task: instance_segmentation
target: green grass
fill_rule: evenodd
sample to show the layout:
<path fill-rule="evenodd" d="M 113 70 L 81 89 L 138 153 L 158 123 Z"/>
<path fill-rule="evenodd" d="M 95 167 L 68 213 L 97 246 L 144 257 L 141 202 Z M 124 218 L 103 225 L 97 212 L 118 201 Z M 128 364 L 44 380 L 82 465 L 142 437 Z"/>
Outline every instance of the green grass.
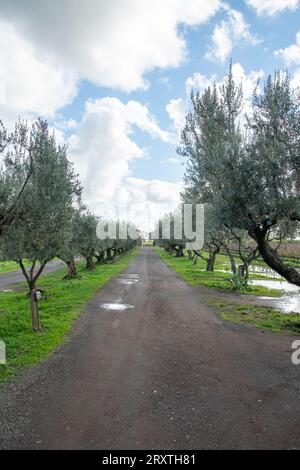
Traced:
<path fill-rule="evenodd" d="M 0 274 L 9 272 L 19 270 L 20 268 L 19 264 L 14 261 L 0 261 Z M 27 266 L 29 266 L 29 262 L 25 262 L 23 263 Z"/>
<path fill-rule="evenodd" d="M 0 261 L 0 276 L 2 273 L 6 273 L 14 271 L 20 270 L 20 268 L 19 264 L 14 261 L 10 261 L 12 260 L 8 261 Z M 23 260 L 23 262 L 26 267 L 30 267 L 31 266 L 31 262 L 27 260 Z M 58 261 L 59 259 L 58 257 L 54 257 L 51 261 Z M 39 265 L 37 262 L 37 266 Z"/>
<path fill-rule="evenodd" d="M 219 289 L 225 291 L 229 291 L 230 284 L 228 280 L 231 276 L 227 257 L 220 255 L 217 256 L 215 267 L 216 272 L 205 272 L 206 265 L 205 261 L 199 258 L 197 265 L 193 265 L 191 261 L 186 257 L 181 257 L 177 258 L 172 254 L 170 254 L 161 248 L 156 248 L 158 253 L 174 271 L 180 274 L 189 284 L 209 287 Z M 248 294 L 262 296 L 269 296 L 276 297 L 282 295 L 282 290 L 278 289 L 271 289 L 261 286 L 251 286 L 249 285 L 245 293 Z M 258 274 L 250 274 L 250 279 L 274 279 Z M 219 269 L 226 270 L 227 267 L 228 272 L 218 272 Z"/>
<path fill-rule="evenodd" d="M 43 290 L 43 300 L 39 302 L 41 333 L 34 333 L 31 328 L 31 316 L 29 300 L 26 294 L 26 285 L 23 292 L 0 292 L 0 340 L 4 341 L 6 345 L 7 361 L 6 365 L 0 365 L 0 383 L 17 374 L 25 367 L 33 366 L 45 358 L 61 343 L 67 339 L 66 335 L 75 320 L 82 311 L 86 303 L 95 293 L 99 289 L 113 277 L 125 269 L 139 252 L 140 247 L 122 256 L 117 262 L 110 264 L 97 265 L 94 271 L 89 272 L 84 269 L 85 261 L 78 262 L 78 272 L 80 278 L 73 280 L 63 280 L 62 278 L 66 273 L 66 269 L 61 269 L 41 277 L 37 286 Z"/>
<path fill-rule="evenodd" d="M 300 334 L 300 314 L 294 313 L 288 314 L 284 314 L 272 308 L 256 306 L 247 304 L 233 304 L 230 302 L 210 298 L 205 300 L 216 309 L 224 320 L 237 323 L 248 323 L 262 329 L 271 329 L 272 331 L 279 332 L 287 331 L 296 334 Z"/>

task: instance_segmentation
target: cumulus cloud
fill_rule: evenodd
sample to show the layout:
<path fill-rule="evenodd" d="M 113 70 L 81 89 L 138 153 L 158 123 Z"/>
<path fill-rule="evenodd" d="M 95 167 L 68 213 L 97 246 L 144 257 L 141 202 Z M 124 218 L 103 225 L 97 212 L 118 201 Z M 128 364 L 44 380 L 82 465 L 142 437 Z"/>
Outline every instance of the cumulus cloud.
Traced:
<path fill-rule="evenodd" d="M 232 66 L 232 73 L 236 84 L 242 84 L 243 90 L 243 95 L 245 100 L 251 98 L 253 91 L 256 86 L 258 81 L 265 75 L 262 69 L 257 71 L 253 70 L 248 73 L 247 74 L 244 68 L 240 63 L 234 63 Z M 212 86 L 215 82 L 217 87 L 221 86 L 224 82 L 224 79 L 217 82 L 216 75 L 206 76 L 199 73 L 195 73 L 192 77 L 189 77 L 186 81 L 186 89 L 189 94 L 192 88 L 196 92 L 200 92 L 209 86 Z"/>
<path fill-rule="evenodd" d="M 179 0 L 88 0 L 84 2 L 80 0 L 54 0 L 50 2 L 31 0 L 13 0 L 1 0 L 1 18 L 10 22 L 26 42 L 26 48 L 33 48 L 36 60 L 47 63 L 51 62 L 63 67 L 80 78 L 89 80 L 97 85 L 129 91 L 147 88 L 148 84 L 143 75 L 157 67 L 162 69 L 179 66 L 186 57 L 186 43 L 182 34 L 178 32 L 178 25 L 195 26 L 205 22 L 218 11 L 221 5 L 220 0 L 190 0 L 186 2 Z M 29 68 L 26 62 L 16 68 L 16 75 L 20 76 L 25 68 Z"/>
<path fill-rule="evenodd" d="M 275 51 L 275 55 L 283 57 L 287 65 L 300 64 L 300 31 L 298 31 L 296 35 L 296 43 L 289 46 L 285 48 Z"/>
<path fill-rule="evenodd" d="M 229 8 L 226 4 L 222 6 L 227 13 L 227 17 L 215 26 L 212 36 L 212 44 L 204 56 L 209 60 L 224 63 L 229 56 L 234 46 L 241 41 L 253 45 L 257 44 L 259 41 L 256 37 L 251 34 L 249 25 L 246 22 L 242 13 L 236 10 Z"/>
<path fill-rule="evenodd" d="M 291 80 L 291 83 L 292 87 L 297 88 L 299 88 L 300 90 L 300 69 L 297 69 L 294 74 Z"/>
<path fill-rule="evenodd" d="M 253 70 L 247 74 L 243 66 L 239 63 L 235 63 L 232 67 L 232 71 L 235 82 L 239 84 L 241 83 L 243 88 L 243 95 L 245 100 L 249 100 L 252 96 L 254 90 L 259 80 L 264 77 L 264 72 L 262 69 L 257 71 Z"/>
<path fill-rule="evenodd" d="M 69 139 L 70 157 L 74 163 L 84 184 L 84 193 L 87 203 L 95 208 L 100 204 L 108 200 L 114 200 L 117 191 L 123 179 L 129 175 L 129 165 L 134 159 L 144 157 L 146 152 L 136 144 L 132 137 L 135 126 L 149 134 L 154 138 L 158 138 L 164 141 L 168 140 L 169 134 L 160 128 L 146 106 L 136 101 L 130 101 L 124 105 L 118 98 L 106 97 L 93 101 L 87 101 L 83 120 L 77 124 L 76 131 Z"/>
<path fill-rule="evenodd" d="M 250 7 L 254 8 L 257 14 L 260 15 L 273 16 L 285 10 L 296 10 L 299 5 L 299 0 L 246 0 L 246 2 Z"/>
<path fill-rule="evenodd" d="M 47 64 L 36 57 L 33 48 L 18 35 L 11 25 L 0 21 L 0 83 L 2 116 L 9 117 L 11 115 L 19 114 L 26 115 L 30 113 L 38 113 L 47 116 L 52 116 L 56 110 L 72 101 L 76 93 L 76 78 L 74 74 L 67 72 L 62 68 L 53 65 Z"/>
<path fill-rule="evenodd" d="M 169 182 L 156 179 L 152 180 L 147 180 L 139 178 L 127 177 L 118 190 L 118 199 L 120 202 L 118 206 L 118 216 L 129 221 L 134 221 L 138 228 L 148 231 L 154 230 L 156 221 L 165 214 L 171 212 L 177 208 L 180 203 L 180 193 L 183 189 L 183 183 L 180 182 L 176 183 Z M 112 210 L 111 207 L 107 210 Z M 105 206 L 102 208 L 105 210 Z"/>
<path fill-rule="evenodd" d="M 180 138 L 181 132 L 185 124 L 185 118 L 188 112 L 191 93 L 192 89 L 195 93 L 202 92 L 207 88 L 212 87 L 215 83 L 218 89 L 224 82 L 224 78 L 218 81 L 217 76 L 213 74 L 209 76 L 197 72 L 187 78 L 185 84 L 186 94 L 185 98 L 171 99 L 166 108 L 173 125 L 177 132 L 176 141 L 178 143 Z M 234 63 L 232 67 L 233 78 L 237 84 L 242 84 L 243 90 L 244 112 L 250 115 L 251 113 L 251 100 L 253 92 L 257 85 L 260 79 L 264 77 L 264 70 L 252 70 L 248 74 L 240 63 Z M 245 122 L 243 117 L 241 120 L 241 125 Z M 296 78 L 299 79 L 298 75 Z M 296 79 L 294 81 L 296 84 Z"/>
<path fill-rule="evenodd" d="M 186 86 L 186 91 L 188 96 L 190 95 L 192 90 L 200 91 L 203 90 L 209 86 L 213 83 L 217 81 L 217 79 L 216 75 L 212 75 L 211 77 L 208 77 L 200 73 L 196 72 L 193 75 L 187 79 L 185 84 Z"/>
<path fill-rule="evenodd" d="M 169 103 L 166 105 L 166 109 L 168 114 L 170 118 L 173 123 L 173 125 L 177 132 L 180 132 L 183 127 L 185 123 L 185 118 L 187 110 L 187 106 L 186 101 L 180 98 L 176 99 L 171 99 Z"/>

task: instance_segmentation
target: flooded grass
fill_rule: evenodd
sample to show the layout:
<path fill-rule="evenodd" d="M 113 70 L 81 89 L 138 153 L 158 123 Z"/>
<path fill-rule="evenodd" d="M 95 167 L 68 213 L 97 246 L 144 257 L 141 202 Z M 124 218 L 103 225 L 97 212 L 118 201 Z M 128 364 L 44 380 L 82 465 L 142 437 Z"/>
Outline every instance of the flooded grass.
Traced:
<path fill-rule="evenodd" d="M 273 308 L 262 307 L 246 304 L 242 305 L 210 298 L 211 299 L 206 299 L 207 303 L 214 307 L 224 320 L 237 323 L 245 323 L 252 324 L 258 328 L 267 329 L 277 332 L 291 332 L 295 334 L 300 334 L 300 314 L 294 313 L 287 315 Z"/>

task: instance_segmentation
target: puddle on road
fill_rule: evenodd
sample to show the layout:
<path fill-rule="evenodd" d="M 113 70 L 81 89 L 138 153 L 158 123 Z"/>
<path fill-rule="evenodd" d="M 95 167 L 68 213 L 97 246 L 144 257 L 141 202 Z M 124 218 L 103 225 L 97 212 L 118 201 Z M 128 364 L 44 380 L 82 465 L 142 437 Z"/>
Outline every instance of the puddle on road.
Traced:
<path fill-rule="evenodd" d="M 104 304 L 100 304 L 99 307 L 104 309 L 107 310 L 122 311 L 128 309 L 133 309 L 134 307 L 134 306 L 129 304 L 115 303 L 102 303 Z"/>
<path fill-rule="evenodd" d="M 131 285 L 132 284 L 139 282 L 139 279 L 129 278 L 130 279 L 124 278 L 120 278 L 116 280 L 118 281 L 117 282 L 121 284 Z"/>
<path fill-rule="evenodd" d="M 130 285 L 134 284 L 138 282 L 139 282 L 140 278 L 139 274 L 127 274 L 117 279 L 117 282 L 121 284 Z"/>

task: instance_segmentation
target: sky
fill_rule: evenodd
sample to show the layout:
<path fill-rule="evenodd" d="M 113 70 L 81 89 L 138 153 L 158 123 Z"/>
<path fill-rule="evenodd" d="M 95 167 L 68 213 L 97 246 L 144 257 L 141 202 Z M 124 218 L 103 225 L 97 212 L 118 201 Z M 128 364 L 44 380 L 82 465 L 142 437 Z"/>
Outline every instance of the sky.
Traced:
<path fill-rule="evenodd" d="M 150 231 L 157 217 L 173 210 L 179 204 L 185 162 L 176 152 L 186 114 L 189 110 L 191 89 L 200 91 L 214 82 L 222 83 L 231 59 L 235 80 L 243 84 L 245 111 L 249 107 L 253 88 L 277 69 L 288 69 L 294 86 L 300 86 L 300 0 L 84 0 L 0 0 L 0 117 L 9 128 L 18 117 L 32 120 L 39 116 L 46 117 L 59 143 L 67 143 L 69 159 L 74 163 L 84 187 L 84 200 L 93 212 L 104 217 L 127 217 L 141 229 Z"/>

